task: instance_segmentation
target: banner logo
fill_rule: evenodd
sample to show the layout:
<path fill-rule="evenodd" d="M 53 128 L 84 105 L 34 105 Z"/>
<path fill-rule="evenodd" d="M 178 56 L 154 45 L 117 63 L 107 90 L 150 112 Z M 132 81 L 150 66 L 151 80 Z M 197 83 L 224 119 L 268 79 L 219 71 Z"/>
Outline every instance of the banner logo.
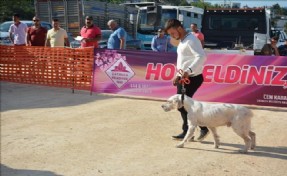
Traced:
<path fill-rule="evenodd" d="M 114 83 L 118 88 L 120 88 L 130 80 L 135 74 L 135 73 L 127 63 L 126 61 L 121 58 L 115 62 L 112 66 L 105 71 L 108 76 Z"/>

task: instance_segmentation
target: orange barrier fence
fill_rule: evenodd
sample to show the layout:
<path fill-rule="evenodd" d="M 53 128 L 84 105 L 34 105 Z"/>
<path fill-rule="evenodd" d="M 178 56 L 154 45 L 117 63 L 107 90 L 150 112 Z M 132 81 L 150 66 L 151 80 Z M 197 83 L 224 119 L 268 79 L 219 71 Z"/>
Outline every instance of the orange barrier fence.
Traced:
<path fill-rule="evenodd" d="M 69 88 L 83 90 L 90 90 L 92 86 L 92 78 L 93 66 L 94 52 L 94 48 L 79 48 L 75 49 L 69 48 L 59 48 L 41 47 L 19 46 L 0 46 L 0 73 L 1 75 L 0 80 L 3 81 L 32 84 L 44 85 L 48 86 Z"/>

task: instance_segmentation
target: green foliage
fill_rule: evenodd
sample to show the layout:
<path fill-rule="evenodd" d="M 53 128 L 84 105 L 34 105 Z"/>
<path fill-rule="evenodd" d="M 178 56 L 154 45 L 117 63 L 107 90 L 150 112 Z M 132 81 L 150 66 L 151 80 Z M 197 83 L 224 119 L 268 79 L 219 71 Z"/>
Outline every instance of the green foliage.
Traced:
<path fill-rule="evenodd" d="M 192 4 L 191 2 L 191 5 L 197 7 L 205 9 L 203 8 L 207 8 L 216 7 L 210 3 L 197 2 L 193 2 Z"/>
<path fill-rule="evenodd" d="M 185 1 L 181 1 L 179 5 L 180 6 L 189 6 L 190 4 L 184 0 Z"/>
<path fill-rule="evenodd" d="M 20 15 L 20 19 L 25 20 L 31 20 L 35 14 L 34 3 L 34 1 L 32 0 L 0 0 L 0 22 L 7 21 L 11 21 L 12 19 L 13 14 L 17 13 Z"/>

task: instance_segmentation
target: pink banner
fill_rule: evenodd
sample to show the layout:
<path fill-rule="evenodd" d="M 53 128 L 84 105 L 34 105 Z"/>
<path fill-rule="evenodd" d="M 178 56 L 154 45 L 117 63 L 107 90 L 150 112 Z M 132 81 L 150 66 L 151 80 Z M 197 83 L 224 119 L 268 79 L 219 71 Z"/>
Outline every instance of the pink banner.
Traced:
<path fill-rule="evenodd" d="M 287 57 L 263 56 L 254 56 L 234 54 L 207 54 L 208 58 L 205 64 L 203 73 L 205 82 L 196 93 L 193 97 L 198 100 L 212 102 L 220 102 L 269 106 L 287 107 Z M 176 53 L 160 53 L 149 51 L 121 50 L 110 50 L 96 49 L 95 52 L 93 92 L 102 93 L 108 93 L 131 96 L 135 96 L 158 99 L 165 99 L 176 93 L 176 87 L 172 86 L 172 80 L 177 71 L 175 66 L 176 62 Z"/>

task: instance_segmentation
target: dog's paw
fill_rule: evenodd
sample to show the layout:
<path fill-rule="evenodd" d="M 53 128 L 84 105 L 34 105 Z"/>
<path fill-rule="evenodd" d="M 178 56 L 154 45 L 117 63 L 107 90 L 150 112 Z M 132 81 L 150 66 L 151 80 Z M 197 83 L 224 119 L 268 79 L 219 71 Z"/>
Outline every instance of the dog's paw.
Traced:
<path fill-rule="evenodd" d="M 214 148 L 217 149 L 219 148 L 219 145 L 214 145 Z"/>
<path fill-rule="evenodd" d="M 183 148 L 184 147 L 184 143 L 180 143 L 175 146 L 178 148 Z"/>
<path fill-rule="evenodd" d="M 244 149 L 243 150 L 239 150 L 239 153 L 246 154 L 248 153 L 248 151 Z"/>
<path fill-rule="evenodd" d="M 194 137 L 193 137 L 189 139 L 188 142 L 195 142 L 195 141 Z"/>

